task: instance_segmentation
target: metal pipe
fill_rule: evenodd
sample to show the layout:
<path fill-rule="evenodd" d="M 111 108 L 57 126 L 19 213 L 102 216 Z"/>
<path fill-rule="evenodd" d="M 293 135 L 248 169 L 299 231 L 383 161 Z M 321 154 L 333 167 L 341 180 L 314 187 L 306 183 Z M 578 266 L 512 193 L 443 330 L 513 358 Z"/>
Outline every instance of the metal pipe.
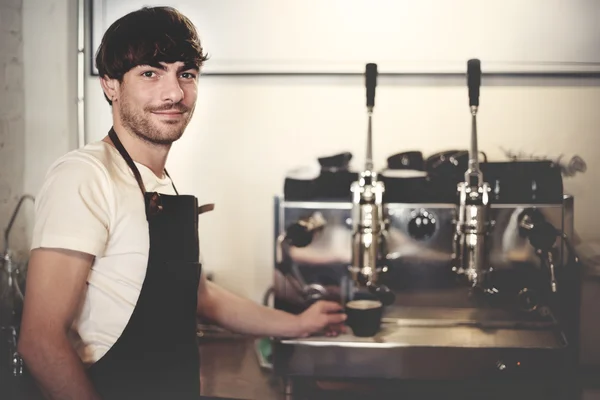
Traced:
<path fill-rule="evenodd" d="M 383 182 L 378 180 L 377 173 L 373 171 L 372 136 L 372 116 L 375 103 L 375 95 L 377 80 L 377 65 L 369 62 L 366 66 L 365 76 L 368 119 L 367 141 L 365 167 L 358 179 L 351 186 L 353 208 L 352 213 L 353 228 L 352 247 L 352 263 L 350 270 L 353 280 L 360 285 L 370 286 L 376 284 L 378 277 L 379 246 L 383 238 L 382 233 L 384 225 L 383 220 L 383 194 L 385 190 Z"/>
<path fill-rule="evenodd" d="M 467 62 L 467 78 L 469 97 L 469 104 L 472 116 L 471 135 L 471 142 L 468 167 L 464 176 L 464 182 L 460 182 L 457 187 L 459 197 L 458 212 L 458 219 L 456 224 L 454 253 L 456 263 L 454 267 L 455 271 L 466 276 L 471 286 L 485 290 L 489 289 L 487 281 L 487 276 L 491 269 L 488 262 L 488 253 L 487 238 L 491 224 L 489 216 L 490 202 L 489 194 L 490 190 L 489 184 L 483 181 L 483 175 L 479 167 L 478 157 L 477 126 L 477 113 L 479 105 L 479 91 L 481 80 L 481 64 L 479 60 L 473 59 Z"/>
<path fill-rule="evenodd" d="M 373 162 L 372 141 L 372 118 L 373 112 L 372 107 L 369 107 L 368 114 L 368 122 L 367 145 L 367 149 L 365 165 L 365 171 L 373 171 L 374 166 Z"/>

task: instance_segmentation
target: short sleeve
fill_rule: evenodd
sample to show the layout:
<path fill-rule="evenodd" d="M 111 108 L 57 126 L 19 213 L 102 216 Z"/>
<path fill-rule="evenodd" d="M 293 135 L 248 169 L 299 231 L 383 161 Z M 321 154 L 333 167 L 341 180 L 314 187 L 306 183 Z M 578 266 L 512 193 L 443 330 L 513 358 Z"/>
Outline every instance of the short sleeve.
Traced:
<path fill-rule="evenodd" d="M 111 203 L 109 199 L 114 198 L 106 170 L 101 165 L 90 160 L 80 159 L 74 159 L 58 163 L 49 170 L 42 188 L 36 197 L 35 218 L 32 239 L 32 249 L 39 248 L 59 248 L 87 253 L 97 257 L 102 255 L 108 242 L 111 214 Z"/>

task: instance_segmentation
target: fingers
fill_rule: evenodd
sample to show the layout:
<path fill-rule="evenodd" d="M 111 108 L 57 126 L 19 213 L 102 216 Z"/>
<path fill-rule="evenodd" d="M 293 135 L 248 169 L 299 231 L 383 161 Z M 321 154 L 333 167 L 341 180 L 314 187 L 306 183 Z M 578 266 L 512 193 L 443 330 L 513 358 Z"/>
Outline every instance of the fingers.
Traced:
<path fill-rule="evenodd" d="M 327 324 L 330 325 L 343 323 L 347 318 L 346 314 L 340 313 L 334 313 L 332 314 L 327 314 L 326 317 Z"/>
<path fill-rule="evenodd" d="M 336 325 L 332 325 L 328 326 L 328 330 L 333 332 L 340 333 L 345 333 L 346 331 L 346 326 L 343 324 L 334 324 Z"/>
<path fill-rule="evenodd" d="M 327 312 L 338 312 L 343 310 L 343 306 L 337 302 L 321 300 L 315 304 L 318 304 L 322 311 Z"/>
<path fill-rule="evenodd" d="M 320 300 L 312 305 L 309 309 L 304 312 L 301 316 L 305 321 L 306 333 L 305 337 L 309 336 L 318 332 L 327 336 L 336 336 L 345 331 L 344 321 L 346 321 L 347 317 L 345 313 L 343 313 L 344 307 L 336 301 Z"/>
<path fill-rule="evenodd" d="M 330 301 L 320 301 L 318 303 L 320 307 L 320 311 L 324 313 L 325 319 L 327 325 L 331 325 L 340 324 L 344 322 L 347 318 L 346 314 L 342 313 L 343 309 L 342 305 L 336 302 Z"/>
<path fill-rule="evenodd" d="M 335 325 L 332 325 L 328 326 L 324 334 L 328 337 L 335 337 L 342 333 L 346 333 L 346 326 L 343 324 L 339 324 Z"/>

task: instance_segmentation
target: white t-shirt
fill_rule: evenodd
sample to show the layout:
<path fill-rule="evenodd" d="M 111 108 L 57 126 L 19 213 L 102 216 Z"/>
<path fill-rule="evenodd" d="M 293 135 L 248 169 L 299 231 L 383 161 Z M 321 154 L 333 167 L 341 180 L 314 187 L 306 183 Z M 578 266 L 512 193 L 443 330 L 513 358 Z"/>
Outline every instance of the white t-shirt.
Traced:
<path fill-rule="evenodd" d="M 149 250 L 149 235 L 142 193 L 129 167 L 116 148 L 107 143 L 99 141 L 69 153 L 57 160 L 51 167 L 36 200 L 32 248 L 46 247 L 68 249 L 92 254 L 96 257 L 87 280 L 87 291 L 81 308 L 72 326 L 71 339 L 76 350 L 84 363 L 89 365 L 102 357 L 116 341 L 123 331 L 135 307 L 146 273 Z M 166 194 L 175 194 L 169 177 L 159 178 L 148 168 L 136 162 L 147 191 L 155 191 Z"/>

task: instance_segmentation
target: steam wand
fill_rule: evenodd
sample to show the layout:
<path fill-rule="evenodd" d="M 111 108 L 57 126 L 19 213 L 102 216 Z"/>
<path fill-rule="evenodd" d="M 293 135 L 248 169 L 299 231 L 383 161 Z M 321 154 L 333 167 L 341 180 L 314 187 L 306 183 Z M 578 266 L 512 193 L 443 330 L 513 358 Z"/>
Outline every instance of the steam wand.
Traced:
<path fill-rule="evenodd" d="M 486 291 L 491 290 L 487 282 L 487 276 L 491 270 L 488 261 L 487 235 L 493 223 L 489 221 L 490 199 L 489 195 L 490 187 L 488 183 L 483 181 L 483 175 L 479 167 L 477 135 L 477 115 L 479 104 L 479 96 L 481 80 L 481 64 L 479 59 L 470 59 L 467 64 L 467 78 L 470 110 L 472 115 L 471 138 L 468 168 L 464 175 L 465 180 L 457 185 L 459 203 L 454 242 L 454 258 L 455 264 L 453 270 L 458 273 L 466 276 L 471 286 Z"/>
<path fill-rule="evenodd" d="M 352 183 L 351 188 L 353 205 L 352 210 L 353 231 L 352 238 L 352 263 L 349 268 L 353 281 L 360 287 L 367 287 L 369 291 L 381 300 L 386 305 L 393 303 L 395 299 L 392 292 L 387 287 L 378 284 L 380 247 L 383 241 L 385 225 L 383 217 L 383 195 L 385 191 L 384 183 L 378 180 L 378 175 L 374 170 L 372 148 L 372 116 L 375 103 L 375 95 L 378 73 L 376 64 L 370 63 L 366 65 L 365 77 L 368 118 L 368 126 L 366 152 L 365 168 L 360 174 L 358 180 Z"/>
<path fill-rule="evenodd" d="M 555 244 L 557 237 L 560 237 L 561 235 L 552 224 L 547 221 L 537 209 L 528 209 L 523 211 L 519 218 L 519 227 L 521 231 L 529 240 L 540 260 L 547 266 L 550 280 L 550 288 L 553 293 L 557 293 L 558 287 L 555 270 L 555 263 L 554 259 L 557 251 Z M 565 234 L 564 241 L 568 241 Z"/>
<path fill-rule="evenodd" d="M 316 283 L 308 284 L 304 279 L 296 263 L 287 255 L 291 247 L 303 248 L 311 244 L 315 235 L 320 232 L 325 228 L 326 222 L 321 213 L 315 213 L 309 217 L 301 219 L 287 228 L 284 233 L 279 235 L 276 242 L 276 252 L 275 256 L 276 268 L 287 278 L 293 290 L 306 301 L 310 303 L 327 297 L 327 290 L 321 285 Z"/>

